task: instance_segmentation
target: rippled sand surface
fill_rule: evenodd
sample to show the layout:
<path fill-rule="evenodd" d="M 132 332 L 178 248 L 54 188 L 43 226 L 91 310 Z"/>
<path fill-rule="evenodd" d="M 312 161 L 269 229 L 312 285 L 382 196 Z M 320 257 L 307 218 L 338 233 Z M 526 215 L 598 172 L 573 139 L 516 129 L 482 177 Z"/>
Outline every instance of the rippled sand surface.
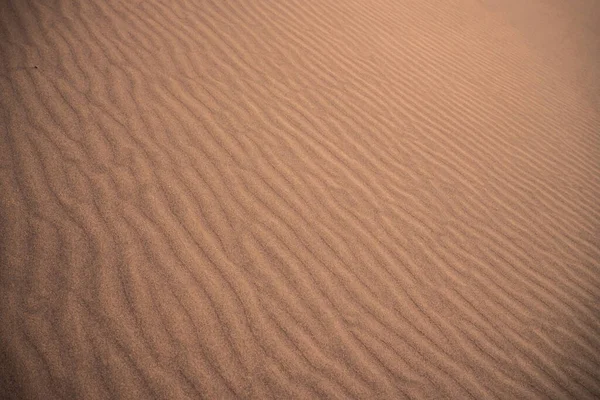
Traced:
<path fill-rule="evenodd" d="M 20 399 L 402 399 L 543 399 L 591 399 L 600 397 L 600 9 L 594 0 L 450 0 L 246 1 L 140 0 L 5 0 L 0 5 L 0 397 Z"/>

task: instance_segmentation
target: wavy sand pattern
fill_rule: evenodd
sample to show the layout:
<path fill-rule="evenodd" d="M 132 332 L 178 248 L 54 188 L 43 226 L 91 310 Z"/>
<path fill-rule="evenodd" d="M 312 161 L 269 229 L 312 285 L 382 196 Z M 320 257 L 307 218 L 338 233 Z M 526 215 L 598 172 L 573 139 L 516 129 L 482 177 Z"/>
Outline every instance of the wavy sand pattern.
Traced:
<path fill-rule="evenodd" d="M 333 398 L 337 399 L 462 398 L 594 398 L 600 396 L 600 67 L 600 7 L 596 1 L 389 0 L 307 1 L 94 0 L 0 1 L 1 116 L 0 153 L 0 397 L 36 399 Z"/>

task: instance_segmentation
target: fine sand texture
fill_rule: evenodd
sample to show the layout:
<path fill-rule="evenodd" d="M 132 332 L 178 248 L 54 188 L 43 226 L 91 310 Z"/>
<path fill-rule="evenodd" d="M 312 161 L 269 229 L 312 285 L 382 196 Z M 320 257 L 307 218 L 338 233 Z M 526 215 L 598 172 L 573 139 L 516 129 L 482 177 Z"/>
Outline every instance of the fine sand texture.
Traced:
<path fill-rule="evenodd" d="M 0 399 L 589 399 L 600 398 L 600 2 L 594 0 L 84 0 L 2 0 L 0 8 Z"/>

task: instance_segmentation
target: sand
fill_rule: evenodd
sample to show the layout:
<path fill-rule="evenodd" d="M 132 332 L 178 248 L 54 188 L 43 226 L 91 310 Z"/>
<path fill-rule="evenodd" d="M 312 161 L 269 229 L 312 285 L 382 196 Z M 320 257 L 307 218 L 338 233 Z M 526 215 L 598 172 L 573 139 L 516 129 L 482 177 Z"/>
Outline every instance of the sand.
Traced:
<path fill-rule="evenodd" d="M 593 0 L 453 0 L 243 1 L 141 0 L 7 0 L 0 3 L 0 398 L 49 399 L 317 399 L 485 399 L 600 398 L 600 30 L 600 3 Z"/>

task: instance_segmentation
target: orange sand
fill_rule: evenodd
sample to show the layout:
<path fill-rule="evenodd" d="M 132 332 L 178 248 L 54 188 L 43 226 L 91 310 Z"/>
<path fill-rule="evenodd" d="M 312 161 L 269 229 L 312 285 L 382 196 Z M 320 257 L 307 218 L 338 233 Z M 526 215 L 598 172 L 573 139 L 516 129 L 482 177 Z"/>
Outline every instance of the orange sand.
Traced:
<path fill-rule="evenodd" d="M 600 22 L 600 2 L 593 0 L 418 0 L 279 1 L 107 0 L 8 0 L 0 2 L 0 397 L 36 399 L 221 399 L 232 398 L 279 399 L 522 398 L 590 399 L 600 396 Z"/>

